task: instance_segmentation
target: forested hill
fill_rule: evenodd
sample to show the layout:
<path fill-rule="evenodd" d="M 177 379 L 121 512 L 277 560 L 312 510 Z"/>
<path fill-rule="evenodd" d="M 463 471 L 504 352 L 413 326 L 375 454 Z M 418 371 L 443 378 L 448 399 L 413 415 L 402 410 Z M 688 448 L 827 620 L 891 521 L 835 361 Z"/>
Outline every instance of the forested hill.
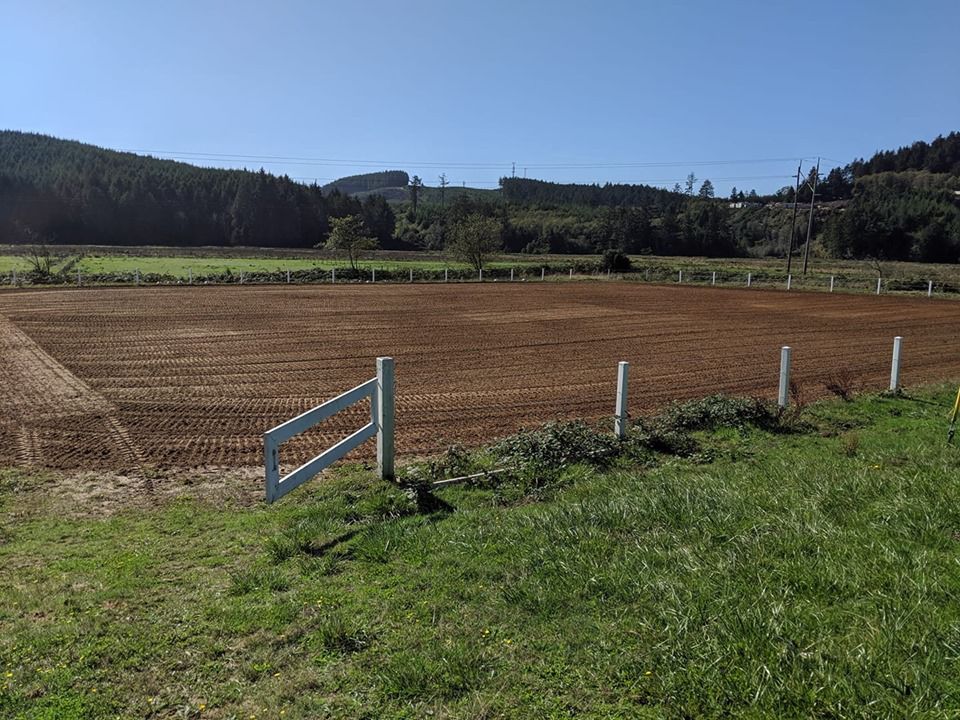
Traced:
<path fill-rule="evenodd" d="M 677 207 L 685 199 L 682 194 L 646 185 L 628 184 L 562 184 L 524 178 L 501 178 L 500 185 L 505 199 L 511 202 L 526 203 L 548 203 L 593 206 L 620 206 L 656 208 L 661 211 L 668 207 Z"/>
<path fill-rule="evenodd" d="M 380 196 L 361 201 L 336 192 L 324 194 L 319 186 L 298 184 L 285 176 L 278 177 L 263 172 L 201 168 L 188 164 L 99 148 L 91 145 L 29 133 L 0 130 L 0 243 L 64 243 L 189 245 L 238 245 L 311 247 L 325 239 L 329 229 L 329 218 L 361 213 L 371 231 L 389 248 L 393 238 L 394 216 Z"/>
<path fill-rule="evenodd" d="M 867 161 L 861 159 L 853 161 L 848 167 L 855 178 L 885 172 L 900 172 L 912 170 L 924 171 L 935 174 L 942 173 L 960 175 L 960 132 L 954 131 L 945 136 L 939 136 L 931 142 L 919 141 L 894 151 L 880 151 Z"/>
<path fill-rule="evenodd" d="M 715 198 L 709 179 L 696 190 L 691 172 L 684 192 L 641 185 L 562 184 L 522 178 L 502 178 L 500 190 L 426 187 L 400 170 L 347 177 L 325 188 L 258 171 L 211 169 L 22 132 L 0 131 L 0 243 L 210 245 L 312 247 L 327 239 L 331 218 L 360 214 L 368 231 L 385 248 L 444 249 L 457 223 L 470 213 L 499 218 L 505 248 L 512 251 L 596 253 L 612 247 L 631 253 L 702 255 L 784 255 L 797 228 L 792 212 L 793 186 L 767 196 L 740 192 L 730 199 Z M 818 180 L 812 239 L 816 252 L 841 257 L 865 257 L 956 262 L 960 259 L 960 132 L 918 143 L 834 168 Z M 798 199 L 808 204 L 810 189 L 805 184 Z"/>
<path fill-rule="evenodd" d="M 335 190 L 345 194 L 364 193 L 380 190 L 398 188 L 406 188 L 410 181 L 409 175 L 404 171 L 394 170 L 343 177 L 323 186 L 322 190 L 327 194 Z"/>

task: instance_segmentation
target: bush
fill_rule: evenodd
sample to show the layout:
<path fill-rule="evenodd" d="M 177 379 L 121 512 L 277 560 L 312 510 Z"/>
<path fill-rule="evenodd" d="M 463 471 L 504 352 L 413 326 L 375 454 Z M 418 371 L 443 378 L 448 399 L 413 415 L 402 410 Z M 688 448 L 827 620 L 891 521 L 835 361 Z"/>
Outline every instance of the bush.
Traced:
<path fill-rule="evenodd" d="M 733 397 L 717 394 L 701 399 L 672 405 L 654 420 L 655 424 L 667 429 L 687 431 L 712 429 L 720 427 L 738 427 L 753 426 L 765 429 L 775 429 L 779 424 L 779 414 L 776 407 L 758 398 Z"/>
<path fill-rule="evenodd" d="M 605 465 L 619 453 L 619 444 L 616 438 L 608 432 L 603 432 L 580 421 L 550 423 L 536 430 L 524 430 L 502 441 L 493 447 L 492 452 L 503 460 L 520 468 L 527 468 L 559 470 L 573 464 L 585 462 L 596 465 Z"/>
<path fill-rule="evenodd" d="M 619 250 L 611 248 L 604 251 L 602 258 L 602 267 L 604 271 L 621 272 L 629 272 L 632 268 L 632 264 L 630 259 L 626 254 Z"/>

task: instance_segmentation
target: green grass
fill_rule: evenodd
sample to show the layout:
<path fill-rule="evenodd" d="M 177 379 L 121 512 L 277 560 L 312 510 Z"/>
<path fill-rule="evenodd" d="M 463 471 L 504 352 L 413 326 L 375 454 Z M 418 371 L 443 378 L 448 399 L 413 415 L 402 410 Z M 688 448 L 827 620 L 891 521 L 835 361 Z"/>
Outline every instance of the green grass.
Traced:
<path fill-rule="evenodd" d="M 446 487 L 426 504 L 350 465 L 269 507 L 206 502 L 188 498 L 102 517 L 75 503 L 65 508 L 48 489 L 57 478 L 8 469 L 0 477 L 0 716 L 8 718 L 164 717 L 263 718 L 873 717 L 956 717 L 960 709 L 960 448 L 945 446 L 945 417 L 952 391 L 944 387 L 901 398 L 867 396 L 850 403 L 828 403 L 807 409 L 802 432 L 768 432 L 749 426 L 693 431 L 697 450 L 687 459 L 638 451 L 602 466 L 569 463 L 565 451 L 589 435 L 527 435 L 507 447 L 562 459 L 543 483 Z M 693 429 L 725 416 L 727 406 L 705 404 L 699 413 L 670 414 L 672 426 Z"/>
<path fill-rule="evenodd" d="M 70 270 L 75 273 L 78 269 L 83 274 L 133 274 L 138 269 L 142 275 L 155 274 L 186 278 L 191 271 L 195 277 L 218 274 L 228 271 L 235 274 L 242 272 L 275 272 L 307 270 L 319 268 L 328 270 L 333 268 L 342 269 L 350 267 L 346 259 L 203 257 L 163 257 L 107 255 L 86 255 L 79 258 Z M 446 268 L 462 268 L 466 265 L 454 261 L 422 260 L 365 259 L 357 262 L 362 269 L 393 270 L 442 270 Z M 0 255 L 0 273 L 9 273 L 15 266 L 19 273 L 30 269 L 27 259 L 19 256 Z M 506 268 L 537 265 L 539 261 L 535 256 L 513 260 L 500 260 L 489 264 L 493 268 Z"/>
<path fill-rule="evenodd" d="M 117 276 L 108 281 L 131 281 L 135 272 L 172 279 L 187 279 L 191 272 L 196 279 L 230 273 L 274 273 L 337 269 L 346 270 L 349 266 L 346 258 L 310 256 L 316 251 L 306 250 L 300 253 L 283 250 L 223 248 L 213 252 L 204 249 L 150 248 L 124 247 L 111 250 L 70 246 L 52 249 L 56 253 L 53 271 L 65 269 L 67 278 L 72 278 L 78 269 L 84 275 Z M 710 272 L 717 271 L 719 285 L 744 285 L 747 272 L 753 272 L 753 287 L 782 288 L 786 274 L 784 259 L 633 256 L 636 273 L 627 277 L 662 282 L 675 282 L 678 271 L 683 270 L 685 283 L 710 283 Z M 809 275 L 803 277 L 799 260 L 794 264 L 793 289 L 827 290 L 830 275 L 836 275 L 836 291 L 873 292 L 878 269 L 870 262 L 814 258 Z M 887 291 L 909 291 L 925 293 L 927 280 L 933 280 L 939 295 L 944 283 L 954 288 L 960 285 L 960 270 L 954 265 L 884 262 L 882 266 Z M 579 278 L 585 269 L 598 267 L 601 257 L 584 255 L 538 255 L 504 254 L 487 265 L 489 270 L 504 272 L 512 268 L 537 274 L 537 269 L 545 265 L 550 268 L 554 279 L 562 279 L 568 268 L 577 267 Z M 383 252 L 361 260 L 358 265 L 364 270 L 437 272 L 445 269 L 464 270 L 466 266 L 440 254 L 405 252 Z M 0 282 L 15 268 L 20 274 L 31 269 L 25 256 L 11 252 L 12 246 L 4 246 L 0 255 Z M 290 253 L 289 257 L 275 257 L 275 253 Z M 238 251 L 249 251 L 250 256 L 239 256 Z"/>

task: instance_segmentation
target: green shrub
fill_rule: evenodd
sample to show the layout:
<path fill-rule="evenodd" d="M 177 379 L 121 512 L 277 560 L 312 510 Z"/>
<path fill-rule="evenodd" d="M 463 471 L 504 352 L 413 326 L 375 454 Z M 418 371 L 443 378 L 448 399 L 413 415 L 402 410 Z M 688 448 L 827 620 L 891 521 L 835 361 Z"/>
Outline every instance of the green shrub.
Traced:
<path fill-rule="evenodd" d="M 717 394 L 702 399 L 673 404 L 653 420 L 654 423 L 662 427 L 680 431 L 709 430 L 721 427 L 741 427 L 752 426 L 764 429 L 776 429 L 779 425 L 780 416 L 777 408 L 770 403 L 757 398 L 734 397 Z"/>
<path fill-rule="evenodd" d="M 628 272 L 632 270 L 632 264 L 630 258 L 626 254 L 619 250 L 613 248 L 609 248 L 603 252 L 602 261 L 602 267 L 604 271 L 621 272 Z"/>
<path fill-rule="evenodd" d="M 501 441 L 492 448 L 493 454 L 508 464 L 519 468 L 560 470 L 572 464 L 583 463 L 606 466 L 620 451 L 618 440 L 611 433 L 601 431 L 581 421 L 549 423 L 538 429 L 522 431 Z"/>

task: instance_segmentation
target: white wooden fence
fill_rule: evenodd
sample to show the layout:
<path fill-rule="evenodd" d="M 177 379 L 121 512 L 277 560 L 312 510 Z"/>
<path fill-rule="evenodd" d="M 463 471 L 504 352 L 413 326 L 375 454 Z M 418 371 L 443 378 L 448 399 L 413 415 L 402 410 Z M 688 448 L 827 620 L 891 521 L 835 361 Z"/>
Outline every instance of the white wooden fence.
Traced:
<path fill-rule="evenodd" d="M 628 432 L 629 415 L 628 406 L 628 381 L 629 363 L 625 361 L 619 361 L 618 367 L 616 399 L 614 419 L 614 434 L 621 439 L 625 438 Z M 785 409 L 789 404 L 792 355 L 792 348 L 784 345 L 781 349 L 781 357 L 778 390 L 778 406 Z M 889 391 L 894 392 L 900 391 L 901 356 L 903 340 L 903 336 L 895 336 L 893 343 Z"/>
<path fill-rule="evenodd" d="M 394 394 L 394 360 L 388 357 L 379 357 L 377 361 L 377 375 L 364 383 L 267 431 L 263 434 L 266 495 L 267 502 L 271 503 L 293 490 L 369 439 L 376 437 L 378 469 L 382 479 L 394 479 L 394 432 L 395 399 Z M 280 476 L 279 448 L 281 444 L 337 413 L 366 398 L 370 399 L 371 421 L 320 454 L 284 476 Z"/>

